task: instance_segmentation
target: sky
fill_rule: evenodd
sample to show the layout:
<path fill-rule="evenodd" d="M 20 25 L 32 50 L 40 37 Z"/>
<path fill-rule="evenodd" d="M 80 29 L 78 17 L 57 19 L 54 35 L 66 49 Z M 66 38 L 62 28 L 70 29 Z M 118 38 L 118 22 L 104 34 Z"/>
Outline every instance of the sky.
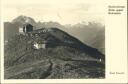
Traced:
<path fill-rule="evenodd" d="M 88 22 L 92 21 L 97 22 L 104 24 L 104 0 L 3 0 L 2 7 L 3 9 L 4 21 L 12 21 L 12 20 L 20 15 L 23 15 L 31 17 L 36 21 L 38 22 L 39 21 L 44 22 L 44 21 L 48 22 L 49 21 L 53 21 L 58 22 L 62 24 L 74 24 L 79 23 L 85 21 L 83 22 Z"/>

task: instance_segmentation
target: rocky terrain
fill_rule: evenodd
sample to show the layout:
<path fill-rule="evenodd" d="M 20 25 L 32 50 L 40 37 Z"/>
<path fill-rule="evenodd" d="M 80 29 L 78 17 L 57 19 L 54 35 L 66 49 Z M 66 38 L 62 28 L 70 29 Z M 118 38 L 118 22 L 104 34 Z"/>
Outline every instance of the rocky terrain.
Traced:
<path fill-rule="evenodd" d="M 93 48 L 83 43 L 79 40 L 67 33 L 57 28 L 48 28 L 50 29 L 44 28 L 40 28 L 42 29 L 37 29 L 29 33 L 26 33 L 25 35 L 17 33 L 8 39 L 8 41 L 5 45 L 4 63 L 5 75 L 5 79 L 70 79 L 76 79 L 83 78 L 81 79 L 94 78 L 105 78 L 105 56 L 95 48 Z M 38 40 L 39 41 L 44 41 L 44 40 L 49 42 L 48 47 L 44 49 L 35 49 L 33 46 L 34 42 Z M 45 30 L 47 32 L 42 32 Z"/>

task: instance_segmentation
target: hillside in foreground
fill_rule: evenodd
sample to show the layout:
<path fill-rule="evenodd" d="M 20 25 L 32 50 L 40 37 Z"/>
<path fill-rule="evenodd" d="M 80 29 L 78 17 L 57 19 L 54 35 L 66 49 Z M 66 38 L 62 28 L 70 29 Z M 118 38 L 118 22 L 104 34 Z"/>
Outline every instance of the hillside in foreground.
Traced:
<path fill-rule="evenodd" d="M 80 41 L 72 36 L 61 30 L 56 28 L 50 28 L 50 30 L 43 28 L 41 28 L 43 29 L 35 30 L 32 32 L 24 35 L 20 34 L 17 34 L 10 38 L 5 46 L 5 56 L 4 60 L 5 70 L 5 79 L 64 79 L 71 78 L 69 79 L 76 78 L 104 78 L 105 76 L 105 63 L 104 65 L 105 56 L 98 51 L 97 49 L 93 48 L 90 47 L 84 44 Z M 33 46 L 34 42 L 37 41 L 44 41 L 44 40 L 49 42 L 48 47 L 44 49 L 35 49 Z M 45 30 L 48 32 L 43 32 Z"/>

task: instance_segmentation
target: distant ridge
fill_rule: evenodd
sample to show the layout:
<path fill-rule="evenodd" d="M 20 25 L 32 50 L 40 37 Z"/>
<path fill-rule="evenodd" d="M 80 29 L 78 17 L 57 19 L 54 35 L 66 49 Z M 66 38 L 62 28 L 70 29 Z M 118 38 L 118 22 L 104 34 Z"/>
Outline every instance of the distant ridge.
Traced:
<path fill-rule="evenodd" d="M 22 25 L 23 24 L 28 23 L 32 25 L 36 25 L 36 24 L 35 20 L 30 17 L 25 16 L 21 15 L 22 16 L 19 16 L 11 21 L 13 22 L 11 23 L 18 23 Z"/>

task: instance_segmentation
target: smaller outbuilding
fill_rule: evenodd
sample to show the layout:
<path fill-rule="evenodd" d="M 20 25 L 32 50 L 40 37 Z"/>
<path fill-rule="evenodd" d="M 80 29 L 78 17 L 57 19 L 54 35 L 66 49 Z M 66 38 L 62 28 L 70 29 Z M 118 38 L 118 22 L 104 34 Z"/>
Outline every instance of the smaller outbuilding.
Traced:
<path fill-rule="evenodd" d="M 33 46 L 34 46 L 35 49 L 46 49 L 47 44 L 46 41 L 37 41 L 39 42 L 34 42 Z"/>

